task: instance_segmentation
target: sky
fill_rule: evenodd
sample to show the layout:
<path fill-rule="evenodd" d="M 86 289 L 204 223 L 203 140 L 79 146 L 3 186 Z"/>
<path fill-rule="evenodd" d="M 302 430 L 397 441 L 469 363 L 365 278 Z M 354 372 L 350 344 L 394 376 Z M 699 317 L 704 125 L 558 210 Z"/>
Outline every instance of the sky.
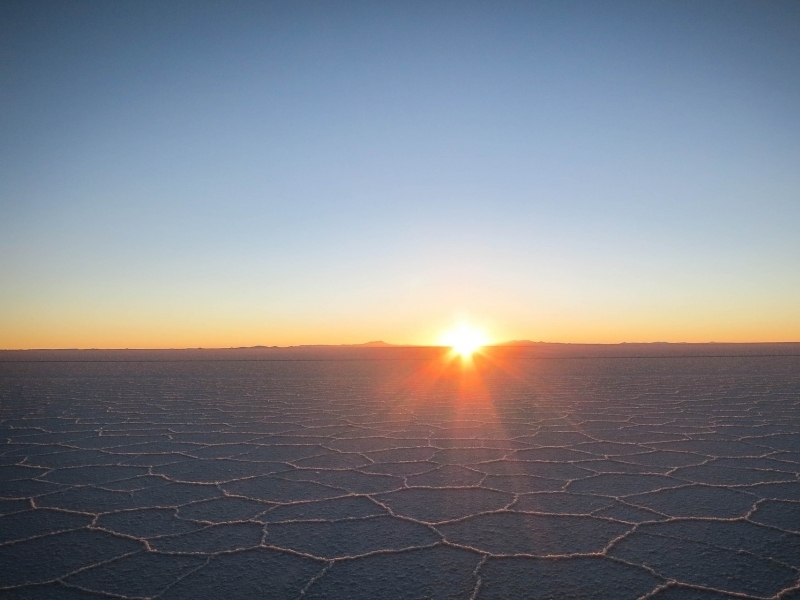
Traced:
<path fill-rule="evenodd" d="M 0 12 L 0 348 L 145 347 L 214 347 L 367 342 L 429 344 L 460 322 L 481 328 L 495 341 L 513 339 L 600 343 L 668 341 L 800 341 L 800 4 L 794 1 L 470 2 L 147 2 L 5 1 Z"/>

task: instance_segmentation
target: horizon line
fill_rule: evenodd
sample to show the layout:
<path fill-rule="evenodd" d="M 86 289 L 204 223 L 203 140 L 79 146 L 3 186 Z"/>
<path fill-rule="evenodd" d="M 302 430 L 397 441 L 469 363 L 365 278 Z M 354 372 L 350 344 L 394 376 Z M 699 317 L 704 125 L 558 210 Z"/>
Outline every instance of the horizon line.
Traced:
<path fill-rule="evenodd" d="M 71 347 L 49 348 L 0 348 L 0 352 L 72 351 L 179 351 L 196 350 L 212 351 L 235 350 L 285 350 L 309 348 L 393 349 L 416 348 L 439 348 L 443 349 L 451 347 L 443 344 L 398 344 L 379 341 L 372 341 L 364 343 L 336 344 L 301 344 L 284 346 L 268 345 L 218 347 L 213 346 L 181 347 Z M 560 342 L 516 340 L 481 345 L 482 348 L 498 348 L 527 347 L 544 345 L 575 346 L 592 346 L 671 345 L 691 346 L 710 345 L 767 345 L 800 344 L 800 340 L 740 342 L 717 342 L 712 340 L 705 342 L 672 342 L 662 341 L 640 342 Z"/>

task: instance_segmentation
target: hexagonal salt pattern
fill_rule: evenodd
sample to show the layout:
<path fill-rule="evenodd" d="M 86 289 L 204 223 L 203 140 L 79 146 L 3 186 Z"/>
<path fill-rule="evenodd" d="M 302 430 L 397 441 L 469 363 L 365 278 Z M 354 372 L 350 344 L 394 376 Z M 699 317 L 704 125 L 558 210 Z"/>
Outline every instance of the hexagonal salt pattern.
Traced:
<path fill-rule="evenodd" d="M 796 598 L 800 592 L 800 357 L 520 360 L 510 366 L 476 361 L 478 384 L 467 390 L 458 369 L 430 369 L 430 352 L 418 360 L 138 362 L 1 362 L 0 380 L 0 595 L 12 598 L 276 598 L 651 599 Z"/>

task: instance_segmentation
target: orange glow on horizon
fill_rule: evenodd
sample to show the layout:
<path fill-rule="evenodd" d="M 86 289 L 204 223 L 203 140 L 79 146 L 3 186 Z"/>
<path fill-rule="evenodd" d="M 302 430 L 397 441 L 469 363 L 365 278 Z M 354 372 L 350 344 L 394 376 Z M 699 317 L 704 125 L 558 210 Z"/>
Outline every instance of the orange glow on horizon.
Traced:
<path fill-rule="evenodd" d="M 335 318 L 312 316 L 278 318 L 243 309 L 226 311 L 174 305 L 163 308 L 151 306 L 133 308 L 119 305 L 87 306 L 65 301 L 53 308 L 30 302 L 23 311 L 15 311 L 0 297 L 0 350 L 40 348 L 139 348 L 143 349 L 248 347 L 261 345 L 286 347 L 307 344 L 358 344 L 373 340 L 382 340 L 390 344 L 453 347 L 454 343 L 442 335 L 448 324 L 441 315 L 410 314 L 389 320 L 371 314 L 347 315 Z M 698 314 L 680 313 L 658 320 L 655 315 L 640 316 L 634 310 L 622 315 L 587 314 L 580 312 L 556 314 L 537 309 L 537 321 L 524 320 L 520 314 L 507 314 L 490 322 L 481 332 L 491 333 L 478 346 L 513 340 L 524 340 L 579 344 L 603 344 L 664 342 L 708 343 L 797 342 L 800 338 L 800 314 L 794 306 L 790 312 L 778 310 L 753 310 L 738 319 L 736 314 L 698 310 Z M 449 333 L 459 331 L 458 322 L 448 321 L 454 328 Z"/>
<path fill-rule="evenodd" d="M 465 359 L 471 358 L 472 354 L 476 352 L 479 348 L 488 344 L 489 340 L 486 334 L 481 329 L 473 327 L 465 323 L 444 334 L 441 339 L 441 345 L 450 346 L 455 354 L 459 355 Z"/>

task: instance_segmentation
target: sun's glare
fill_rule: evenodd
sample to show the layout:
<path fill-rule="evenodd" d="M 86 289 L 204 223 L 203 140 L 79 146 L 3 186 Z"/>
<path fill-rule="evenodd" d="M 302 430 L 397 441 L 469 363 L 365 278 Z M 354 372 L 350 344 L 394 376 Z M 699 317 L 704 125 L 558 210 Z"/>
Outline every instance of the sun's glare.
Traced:
<path fill-rule="evenodd" d="M 462 324 L 442 336 L 441 341 L 442 345 L 453 347 L 453 352 L 467 359 L 477 350 L 488 343 L 488 338 L 482 330 L 473 327 L 466 324 Z"/>

